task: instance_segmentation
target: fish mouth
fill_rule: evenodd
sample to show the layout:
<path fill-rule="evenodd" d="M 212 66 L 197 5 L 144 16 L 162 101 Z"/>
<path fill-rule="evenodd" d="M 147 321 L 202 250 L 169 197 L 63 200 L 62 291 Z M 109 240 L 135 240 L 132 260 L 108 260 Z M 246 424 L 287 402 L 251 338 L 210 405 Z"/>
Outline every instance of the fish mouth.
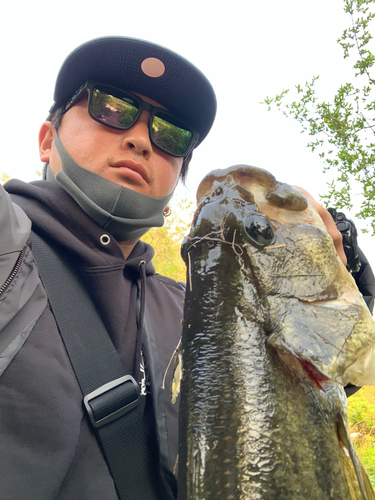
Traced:
<path fill-rule="evenodd" d="M 299 361 L 302 367 L 311 380 L 315 382 L 318 387 L 323 391 L 326 392 L 325 388 L 321 384 L 330 380 L 330 379 L 324 375 L 313 365 L 309 362 L 305 360 L 299 360 L 301 359 L 297 360 Z"/>

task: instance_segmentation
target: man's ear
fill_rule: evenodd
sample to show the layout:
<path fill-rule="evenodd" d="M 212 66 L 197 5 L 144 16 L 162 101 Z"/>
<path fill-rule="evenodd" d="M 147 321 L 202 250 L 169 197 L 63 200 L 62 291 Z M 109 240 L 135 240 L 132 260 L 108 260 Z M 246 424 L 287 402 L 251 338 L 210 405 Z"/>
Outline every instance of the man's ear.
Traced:
<path fill-rule="evenodd" d="M 42 124 L 39 133 L 39 153 L 41 162 L 49 163 L 53 140 L 54 140 L 55 131 L 52 122 L 47 121 Z"/>

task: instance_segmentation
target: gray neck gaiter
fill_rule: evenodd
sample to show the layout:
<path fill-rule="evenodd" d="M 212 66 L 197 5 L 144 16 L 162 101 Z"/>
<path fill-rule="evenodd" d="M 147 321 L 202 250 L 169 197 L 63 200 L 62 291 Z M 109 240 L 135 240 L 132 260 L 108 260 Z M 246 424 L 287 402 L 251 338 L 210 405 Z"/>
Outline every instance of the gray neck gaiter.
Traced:
<path fill-rule="evenodd" d="M 162 198 L 152 198 L 122 186 L 78 165 L 64 148 L 56 132 L 55 137 L 55 144 L 61 160 L 62 168 L 55 176 L 48 165 L 46 177 L 48 181 L 57 180 L 87 214 L 104 229 L 113 235 L 119 242 L 139 238 L 153 227 L 161 227 L 164 223 L 163 211 L 173 195 L 173 191 L 169 196 Z"/>

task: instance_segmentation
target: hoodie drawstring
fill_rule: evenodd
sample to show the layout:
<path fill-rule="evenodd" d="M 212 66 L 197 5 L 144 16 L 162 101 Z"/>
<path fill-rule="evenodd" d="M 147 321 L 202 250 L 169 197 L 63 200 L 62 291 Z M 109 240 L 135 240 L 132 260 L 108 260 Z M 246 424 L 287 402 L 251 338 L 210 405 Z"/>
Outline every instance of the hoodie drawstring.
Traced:
<path fill-rule="evenodd" d="M 140 272 L 140 285 L 138 285 L 139 292 L 137 299 L 137 311 L 138 315 L 137 319 L 138 325 L 135 352 L 135 356 L 134 377 L 139 384 L 140 380 L 140 372 L 142 353 L 142 342 L 144 325 L 145 302 L 146 280 L 146 264 L 145 260 L 141 260 L 138 265 Z"/>

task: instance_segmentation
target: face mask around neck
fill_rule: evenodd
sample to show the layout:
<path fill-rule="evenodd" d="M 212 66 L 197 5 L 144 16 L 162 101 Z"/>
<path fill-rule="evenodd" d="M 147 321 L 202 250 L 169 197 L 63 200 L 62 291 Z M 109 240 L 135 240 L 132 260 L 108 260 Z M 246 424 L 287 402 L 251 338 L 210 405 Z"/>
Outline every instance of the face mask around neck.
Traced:
<path fill-rule="evenodd" d="M 62 186 L 88 215 L 103 228 L 113 235 L 119 242 L 139 238 L 147 232 L 151 227 L 161 227 L 164 223 L 163 210 L 173 196 L 173 192 L 165 198 L 153 198 L 142 194 L 120 185 L 78 165 L 64 148 L 56 132 L 55 137 L 55 144 L 61 160 L 62 168 L 55 176 L 48 165 L 46 179 L 50 181 L 57 180 Z"/>

